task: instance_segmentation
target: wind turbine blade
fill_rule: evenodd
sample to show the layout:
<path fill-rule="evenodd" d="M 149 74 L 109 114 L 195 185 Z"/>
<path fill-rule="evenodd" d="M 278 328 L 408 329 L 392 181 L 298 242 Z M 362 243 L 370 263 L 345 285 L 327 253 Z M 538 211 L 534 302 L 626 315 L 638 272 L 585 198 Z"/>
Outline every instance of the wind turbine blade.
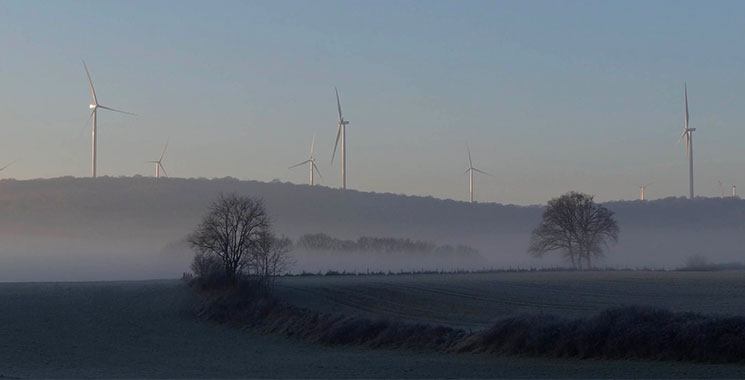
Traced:
<path fill-rule="evenodd" d="M 98 108 L 100 108 L 117 112 L 125 114 L 137 116 L 137 115 L 133 113 L 120 110 L 104 106 L 99 105 Z"/>
<path fill-rule="evenodd" d="M 487 175 L 491 177 L 495 177 L 492 174 L 485 172 L 475 168 L 473 168 L 473 170 L 479 173 Z"/>
<path fill-rule="evenodd" d="M 168 139 L 167 141 L 161 155 L 159 160 L 158 161 L 158 162 L 162 161 L 163 158 L 165 153 L 168 146 Z"/>
<path fill-rule="evenodd" d="M 309 158 L 313 158 L 314 146 L 315 139 L 315 135 L 314 133 L 312 140 L 312 142 L 310 152 Z"/>
<path fill-rule="evenodd" d="M 335 154 L 338 144 L 340 136 L 341 128 L 342 126 L 341 121 L 338 126 L 336 137 L 336 140 L 333 152 L 332 154 L 331 165 L 333 165 Z"/>
<path fill-rule="evenodd" d="M 290 169 L 300 166 L 309 162 L 311 162 L 311 160 L 307 160 L 305 161 L 300 163 L 292 166 L 287 169 Z"/>
<path fill-rule="evenodd" d="M 679 141 L 678 139 L 677 143 L 678 145 L 687 134 L 687 132 L 685 129 L 684 131 L 679 138 Z"/>
<path fill-rule="evenodd" d="M 91 121 L 92 116 L 96 113 L 96 109 L 94 108 L 92 112 L 90 113 L 89 117 L 86 122 L 86 124 Z"/>
<path fill-rule="evenodd" d="M 168 177 L 167 173 L 163 165 L 159 162 L 158 161 L 158 165 L 163 172 L 164 176 L 167 177 Z"/>
<path fill-rule="evenodd" d="M 94 99 L 94 104 L 98 105 L 97 99 L 94 88 L 87 66 L 83 60 L 82 62 L 83 64 L 89 81 L 90 87 L 92 93 L 93 101 Z"/>
<path fill-rule="evenodd" d="M 75 139 L 79 139 L 87 128 L 88 126 L 89 128 L 89 123 L 93 115 L 94 115 L 96 111 L 95 107 L 92 112 L 90 114 L 85 123 L 79 130 L 75 135 Z"/>
<path fill-rule="evenodd" d="M 0 171 L 1 171 L 12 165 L 12 164 L 16 162 L 17 161 L 13 161 L 9 163 L 1 168 L 0 167 Z"/>
<path fill-rule="evenodd" d="M 91 113 L 90 113 L 89 117 L 86 122 L 87 125 L 90 121 L 92 117 L 96 112 L 96 108 L 95 107 Z"/>
<path fill-rule="evenodd" d="M 314 168 L 321 179 L 323 179 L 323 178 L 320 171 L 315 163 L 316 162 L 312 162 L 312 164 L 313 168 Z"/>
<path fill-rule="evenodd" d="M 470 148 L 468 145 L 469 144 L 465 144 L 467 145 L 468 154 L 469 158 L 469 167 L 471 168 L 473 167 L 472 162 Z"/>
<path fill-rule="evenodd" d="M 337 102 L 338 110 L 339 121 L 341 124 L 342 118 L 342 111 L 341 109 L 339 97 L 337 88 L 335 87 L 336 98 Z"/>

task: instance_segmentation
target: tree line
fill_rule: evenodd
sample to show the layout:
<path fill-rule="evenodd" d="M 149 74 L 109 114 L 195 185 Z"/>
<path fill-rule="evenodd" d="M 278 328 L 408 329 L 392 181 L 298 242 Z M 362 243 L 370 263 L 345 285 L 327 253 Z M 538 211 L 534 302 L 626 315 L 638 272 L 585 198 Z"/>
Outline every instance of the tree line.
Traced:
<path fill-rule="evenodd" d="M 300 237 L 297 242 L 297 247 L 307 250 L 376 253 L 401 254 L 442 255 L 452 255 L 469 256 L 478 255 L 479 251 L 467 245 L 438 245 L 430 241 L 422 241 L 403 238 L 381 237 L 361 237 L 356 240 L 346 240 L 335 238 L 323 233 L 318 233 L 314 234 L 307 234 Z"/>

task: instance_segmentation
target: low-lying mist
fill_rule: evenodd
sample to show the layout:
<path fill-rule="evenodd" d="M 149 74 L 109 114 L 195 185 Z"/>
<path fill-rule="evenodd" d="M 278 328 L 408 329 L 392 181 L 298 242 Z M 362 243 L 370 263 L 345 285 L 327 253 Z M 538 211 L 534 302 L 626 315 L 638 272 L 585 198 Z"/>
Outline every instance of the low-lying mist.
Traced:
<path fill-rule="evenodd" d="M 453 248 L 452 252 L 389 251 L 381 250 L 317 250 L 296 244 L 294 273 L 337 271 L 375 272 L 382 271 L 539 268 L 564 265 L 557 254 L 539 260 L 526 254 L 531 231 L 539 222 L 543 207 L 469 203 L 431 198 L 337 190 L 325 187 L 223 179 L 119 178 L 103 177 L 95 179 L 65 177 L 25 181 L 0 180 L 0 281 L 58 281 L 125 280 L 178 277 L 189 268 L 192 253 L 183 238 L 196 227 L 209 204 L 221 194 L 233 192 L 263 199 L 273 220 L 275 230 L 297 242 L 306 234 L 322 233 L 339 240 L 356 242 L 363 237 L 400 239 Z M 713 263 L 745 261 L 745 202 L 737 198 L 703 198 L 692 200 L 670 198 L 657 201 L 610 202 L 605 205 L 615 212 L 621 230 L 619 244 L 607 250 L 604 258 L 597 262 L 598 266 L 671 269 L 683 266 L 688 258 L 699 255 Z M 471 254 L 454 254 L 457 246 L 472 248 Z"/>

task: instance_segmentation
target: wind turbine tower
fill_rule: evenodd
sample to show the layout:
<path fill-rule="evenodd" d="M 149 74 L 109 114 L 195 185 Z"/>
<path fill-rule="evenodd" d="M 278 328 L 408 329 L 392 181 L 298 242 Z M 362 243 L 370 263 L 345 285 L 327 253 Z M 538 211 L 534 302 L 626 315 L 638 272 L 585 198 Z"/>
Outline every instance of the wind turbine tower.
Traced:
<path fill-rule="evenodd" d="M 469 175 L 469 200 L 471 204 L 475 201 L 473 196 L 474 192 L 474 172 L 476 172 L 490 176 L 493 176 L 490 174 L 480 170 L 473 167 L 470 148 L 466 143 L 469 159 L 469 167 L 465 173 Z"/>
<path fill-rule="evenodd" d="M 653 184 L 652 183 L 648 183 L 648 184 L 640 186 L 640 200 L 644 201 L 645 199 L 645 192 L 646 188 Z"/>
<path fill-rule="evenodd" d="M 108 107 L 102 105 L 98 103 L 96 95 L 89 72 L 87 66 L 83 60 L 83 64 L 88 78 L 91 91 L 93 99 L 93 104 L 90 104 L 90 108 L 92 111 L 89 117 L 89 121 L 92 117 L 92 177 L 95 178 L 96 176 L 96 163 L 97 157 L 96 144 L 97 138 L 96 134 L 97 130 L 97 113 L 98 109 L 104 109 L 112 111 L 132 115 L 136 115 L 129 112 L 123 111 Z"/>
<path fill-rule="evenodd" d="M 694 199 L 694 188 L 693 165 L 693 158 L 692 135 L 696 128 L 689 128 L 689 115 L 687 93 L 687 86 L 688 85 L 684 84 L 684 102 L 685 106 L 684 125 L 684 130 L 679 140 L 685 138 L 686 144 L 686 154 L 689 160 L 689 183 L 690 199 Z"/>
<path fill-rule="evenodd" d="M 732 187 L 732 197 L 737 197 L 736 187 L 734 184 Z"/>
<path fill-rule="evenodd" d="M 341 147 L 342 173 L 342 188 L 346 190 L 346 136 L 345 132 L 346 128 L 350 121 L 344 120 L 342 113 L 337 87 L 335 87 L 336 98 L 337 102 L 338 112 L 338 127 L 336 136 L 336 140 L 332 156 L 331 163 L 333 165 L 336 149 L 339 142 L 340 136 L 342 141 Z"/>
<path fill-rule="evenodd" d="M 307 160 L 290 167 L 288 168 L 291 169 L 300 166 L 307 163 L 309 164 L 309 182 L 312 187 L 314 184 L 314 171 L 318 173 L 319 177 L 323 178 L 322 177 L 320 171 L 317 166 L 315 162 L 316 160 L 314 156 L 313 157 L 315 134 L 312 140 L 309 158 Z"/>

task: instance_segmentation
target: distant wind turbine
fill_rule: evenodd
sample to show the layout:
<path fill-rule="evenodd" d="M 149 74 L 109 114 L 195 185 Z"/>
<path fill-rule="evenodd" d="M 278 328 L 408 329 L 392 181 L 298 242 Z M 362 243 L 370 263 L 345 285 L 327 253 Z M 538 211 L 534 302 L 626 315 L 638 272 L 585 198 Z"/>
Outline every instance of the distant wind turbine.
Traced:
<path fill-rule="evenodd" d="M 104 109 L 112 111 L 132 115 L 136 115 L 129 112 L 119 110 L 101 105 L 98 103 L 96 95 L 89 72 L 87 66 L 83 60 L 83 64 L 88 78 L 93 99 L 93 104 L 89 104 L 92 111 L 89 117 L 89 121 L 92 117 L 93 122 L 92 127 L 92 177 L 96 178 L 96 142 L 97 120 L 97 113 L 98 109 Z"/>
<path fill-rule="evenodd" d="M 684 125 L 684 131 L 679 139 L 679 143 L 685 136 L 686 144 L 686 154 L 689 160 L 689 182 L 690 198 L 693 199 L 694 197 L 694 188 L 693 165 L 693 156 L 692 137 L 692 133 L 697 129 L 693 128 L 689 128 L 689 115 L 687 93 L 687 86 L 684 82 L 684 102 L 685 106 Z"/>
<path fill-rule="evenodd" d="M 652 185 L 654 183 L 650 183 L 640 186 L 640 200 L 644 201 L 645 199 L 645 192 L 646 188 Z"/>
<path fill-rule="evenodd" d="M 310 185 L 313 186 L 314 184 L 314 171 L 318 173 L 319 177 L 323 178 L 322 177 L 320 171 L 317 166 L 315 162 L 316 160 L 313 155 L 314 151 L 315 134 L 312 139 L 311 147 L 310 152 L 309 158 L 307 160 L 290 167 L 288 168 L 290 169 L 309 163 L 309 169 L 310 173 L 309 180 Z"/>
<path fill-rule="evenodd" d="M 475 168 L 473 166 L 470 149 L 470 147 L 466 143 L 468 152 L 469 162 L 469 168 L 464 172 L 469 175 L 469 200 L 472 204 L 474 201 L 473 195 L 474 191 L 473 180 L 474 176 L 474 172 L 476 172 L 490 176 L 494 177 L 490 174 Z"/>
<path fill-rule="evenodd" d="M 734 184 L 732 187 L 732 197 L 737 197 L 736 187 Z"/>
<path fill-rule="evenodd" d="M 337 102 L 338 112 L 338 127 L 336 136 L 336 140 L 332 156 L 331 163 L 333 166 L 333 163 L 337 146 L 338 145 L 340 136 L 342 141 L 341 147 L 342 184 L 342 188 L 346 190 L 346 136 L 345 132 L 346 128 L 350 121 L 344 120 L 342 113 L 337 87 L 335 87 L 336 98 Z"/>
<path fill-rule="evenodd" d="M 168 141 L 167 141 L 160 157 L 158 160 L 148 161 L 144 161 L 147 163 L 151 163 L 155 164 L 155 176 L 156 178 L 160 178 L 160 171 L 162 170 L 164 175 L 167 177 L 167 173 L 162 164 L 162 161 L 164 157 L 164 155 L 168 146 Z"/>

